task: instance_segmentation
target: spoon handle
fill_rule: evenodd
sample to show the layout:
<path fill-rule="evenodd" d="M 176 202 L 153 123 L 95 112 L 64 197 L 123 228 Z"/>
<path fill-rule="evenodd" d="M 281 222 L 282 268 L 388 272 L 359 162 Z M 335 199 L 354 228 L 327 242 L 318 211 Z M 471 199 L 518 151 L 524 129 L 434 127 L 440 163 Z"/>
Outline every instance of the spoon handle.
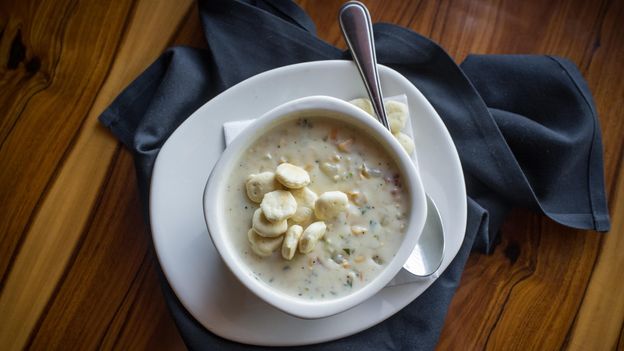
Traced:
<path fill-rule="evenodd" d="M 389 129 L 389 126 L 386 115 L 377 67 L 377 62 L 373 37 L 373 30 L 370 15 L 366 7 L 361 3 L 357 1 L 349 1 L 342 6 L 339 13 L 339 23 L 347 44 L 360 73 L 376 114 L 385 128 Z"/>

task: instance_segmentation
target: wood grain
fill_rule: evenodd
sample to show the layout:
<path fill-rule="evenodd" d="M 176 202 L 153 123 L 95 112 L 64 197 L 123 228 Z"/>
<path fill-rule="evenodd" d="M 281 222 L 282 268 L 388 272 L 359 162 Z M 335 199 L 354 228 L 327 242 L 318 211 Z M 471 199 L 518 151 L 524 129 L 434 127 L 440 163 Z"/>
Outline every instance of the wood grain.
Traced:
<path fill-rule="evenodd" d="M 86 349 L 135 349 L 149 349 L 152 342 L 168 341 L 165 337 L 176 338 L 175 328 L 163 307 L 156 270 L 156 261 L 149 239 L 149 233 L 141 215 L 141 207 L 130 154 L 125 151 L 117 151 L 111 166 L 112 173 L 108 175 L 102 197 L 96 205 L 96 214 L 76 249 L 68 270 L 60 281 L 60 285 L 51 297 L 44 313 L 32 333 L 29 346 L 34 349 L 61 349 L 65 345 L 78 345 Z M 92 267 L 89 274 L 72 267 Z M 63 316 L 72 316 L 72 318 L 58 318 Z M 156 322 L 146 324 L 144 320 Z"/>
<path fill-rule="evenodd" d="M 2 78 L 0 82 L 0 89 L 3 93 L 0 114 L 2 130 L 0 134 L 0 191 L 0 232 L 8 234 L 0 237 L 0 276 L 2 288 L 6 283 L 8 269 L 19 249 L 19 244 L 25 239 L 24 232 L 50 182 L 56 177 L 55 171 L 65 156 L 69 146 L 84 120 L 106 75 L 114 56 L 115 49 L 122 34 L 131 4 L 123 3 L 110 9 L 91 9 L 72 1 L 58 1 L 32 6 L 38 2 L 17 2 L 3 3 L 1 13 L 8 13 L 12 15 L 3 20 L 2 51 Z M 86 12 L 101 10 L 101 16 L 88 15 Z"/>
<path fill-rule="evenodd" d="M 0 214 L 0 349 L 184 349 L 164 302 L 159 287 L 157 265 L 146 225 L 142 219 L 131 157 L 95 120 L 112 99 L 171 43 L 204 46 L 197 10 L 191 1 L 121 0 L 114 3 L 80 0 L 0 2 Z M 563 0 L 558 2 L 497 0 L 365 1 L 375 21 L 391 22 L 413 29 L 438 41 L 458 62 L 470 53 L 537 53 L 567 56 L 579 66 L 593 92 L 603 131 L 606 182 L 614 228 L 607 235 L 565 228 L 526 210 L 515 210 L 502 228 L 501 241 L 491 256 L 472 254 L 448 314 L 438 349 L 544 349 L 607 350 L 624 348 L 623 256 L 624 214 L 624 118 L 624 75 L 621 68 L 624 57 L 624 1 L 597 1 Z M 335 19 L 340 0 L 298 0 L 316 23 L 320 38 L 345 48 Z"/>
<path fill-rule="evenodd" d="M 41 93 L 49 94 L 39 103 L 31 99 L 31 109 L 21 111 L 0 151 L 0 162 L 5 165 L 0 172 L 2 210 L 10 215 L 2 217 L 3 239 L 2 250 L 12 250 L 0 257 L 12 259 L 2 266 L 12 268 L 3 277 L 0 299 L 0 315 L 7 319 L 21 322 L 8 324 L 0 330 L 0 345 L 18 349 L 24 346 L 42 314 L 91 218 L 93 206 L 97 203 L 114 151 L 120 147 L 97 122 L 97 117 L 123 87 L 163 50 L 169 40 L 158 41 L 144 40 L 145 31 L 171 37 L 190 5 L 190 0 L 186 4 L 162 2 L 157 5 L 149 1 L 110 4 L 102 8 L 87 0 L 82 3 L 62 3 L 52 2 L 36 6 L 40 2 L 18 3 L 26 9 L 37 9 L 36 13 L 23 18 L 37 18 L 37 11 L 43 11 L 42 18 L 54 18 L 64 22 L 59 24 L 41 19 L 31 24 L 43 27 L 29 36 L 43 36 L 42 42 L 49 43 L 68 41 L 66 52 L 57 53 L 57 60 L 65 62 L 55 65 L 61 86 L 52 90 L 53 84 Z M 33 204 L 27 216 L 18 216 L 25 202 Z M 66 8 L 65 16 L 46 12 L 48 8 Z M 85 87 L 72 83 L 74 79 L 86 85 L 90 77 L 97 80 Z M 47 111 L 54 111 L 53 115 L 63 118 L 51 118 Z M 73 135 L 78 127 L 82 127 L 80 135 Z M 97 60 L 103 57 L 109 60 L 101 63 Z M 66 29 L 55 30 L 47 25 Z M 76 117 L 72 126 L 72 112 Z M 17 93 L 21 91 L 19 86 L 14 88 Z M 25 157 L 33 152 L 36 157 Z M 51 45 L 58 50 L 60 45 Z M 62 61 L 63 53 L 68 56 Z M 74 100 L 81 97 L 86 100 Z"/>

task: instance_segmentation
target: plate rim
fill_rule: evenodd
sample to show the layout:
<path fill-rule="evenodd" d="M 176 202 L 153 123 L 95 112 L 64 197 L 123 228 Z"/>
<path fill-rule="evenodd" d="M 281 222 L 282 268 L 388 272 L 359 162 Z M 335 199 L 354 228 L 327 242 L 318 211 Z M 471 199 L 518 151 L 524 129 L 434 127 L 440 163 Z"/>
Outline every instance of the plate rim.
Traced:
<path fill-rule="evenodd" d="M 217 101 L 228 98 L 232 95 L 239 94 L 239 90 L 244 90 L 247 86 L 252 85 L 258 80 L 262 81 L 275 74 L 285 74 L 294 70 L 318 69 L 324 66 L 336 65 L 341 70 L 340 64 L 346 67 L 352 63 L 346 60 L 325 60 L 323 61 L 312 61 L 280 67 L 257 74 L 238 83 L 209 100 L 197 109 L 174 130 L 161 147 L 154 163 L 149 190 L 149 208 L 151 232 L 157 257 L 162 271 L 170 287 L 182 305 L 196 321 L 210 332 L 221 337 L 246 344 L 268 346 L 290 346 L 314 344 L 333 340 L 358 333 L 382 322 L 395 314 L 417 298 L 422 292 L 412 298 L 407 303 L 388 315 L 372 323 L 362 323 L 361 327 L 355 328 L 310 342 L 302 343 L 286 343 L 282 344 L 270 343 L 260 343 L 236 336 L 222 334 L 209 328 L 203 321 L 202 317 L 197 315 L 196 311 L 189 307 L 180 294 L 177 287 L 173 284 L 166 264 L 163 264 L 165 254 L 161 252 L 162 248 L 157 239 L 160 233 L 158 221 L 154 215 L 154 203 L 158 197 L 152 195 L 159 182 L 158 170 L 162 167 L 162 151 L 168 148 L 176 137 L 186 124 L 200 118 L 205 117 L 205 111 Z M 416 97 L 423 101 L 428 113 L 433 116 L 432 120 L 446 138 L 445 142 L 451 146 L 453 166 L 458 166 L 455 170 L 459 176 L 457 180 L 461 190 L 461 213 L 454 219 L 460 221 L 460 227 L 464 229 L 461 234 L 460 247 L 465 235 L 465 229 L 467 221 L 467 198 L 464 177 L 456 146 L 451 137 L 449 132 L 437 112 L 416 86 L 399 73 L 388 67 L 380 65 L 380 76 L 389 76 L 393 79 L 409 86 Z M 443 263 L 437 275 L 427 283 L 426 290 L 448 266 L 459 250 L 459 246 L 453 253 L 448 255 L 449 249 L 445 250 Z M 392 289 L 392 287 L 385 287 L 384 289 Z"/>

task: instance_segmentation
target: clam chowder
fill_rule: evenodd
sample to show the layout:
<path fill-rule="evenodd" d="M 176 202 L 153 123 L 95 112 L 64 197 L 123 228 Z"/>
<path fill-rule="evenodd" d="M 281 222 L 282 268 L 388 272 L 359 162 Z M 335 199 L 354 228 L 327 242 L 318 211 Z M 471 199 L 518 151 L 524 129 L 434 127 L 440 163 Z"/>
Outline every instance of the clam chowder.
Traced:
<path fill-rule="evenodd" d="M 327 300 L 347 295 L 359 289 L 377 276 L 394 256 L 403 240 L 410 204 L 402 189 L 401 176 L 394 160 L 378 142 L 358 129 L 340 121 L 324 117 L 308 117 L 279 124 L 261 137 L 240 158 L 227 183 L 225 208 L 229 233 L 235 248 L 256 278 L 286 294 L 309 300 Z"/>

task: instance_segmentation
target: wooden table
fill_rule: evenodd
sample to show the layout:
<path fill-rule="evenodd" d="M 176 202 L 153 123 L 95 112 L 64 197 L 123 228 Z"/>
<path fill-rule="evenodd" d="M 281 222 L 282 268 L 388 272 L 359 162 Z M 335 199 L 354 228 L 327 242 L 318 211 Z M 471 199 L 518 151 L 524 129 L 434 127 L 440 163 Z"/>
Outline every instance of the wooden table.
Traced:
<path fill-rule="evenodd" d="M 112 2 L 77 0 L 1 0 L 0 11 L 0 349 L 110 348 L 125 349 L 180 349 L 184 346 L 164 303 L 156 273 L 157 262 L 141 212 L 131 156 L 95 119 L 123 88 L 170 44 L 204 45 L 195 4 L 189 0 L 120 0 Z M 493 255 L 472 254 L 451 307 L 438 349 L 553 349 L 606 350 L 624 347 L 624 176 L 622 172 L 624 133 L 624 1 L 563 1 L 430 0 L 424 1 L 367 1 L 374 19 L 406 26 L 440 42 L 458 62 L 469 53 L 545 53 L 568 57 L 579 66 L 593 91 L 603 131 L 607 191 L 613 222 L 608 235 L 565 228 L 529 211 L 516 210 L 502 228 L 502 240 Z M 300 1 L 316 22 L 321 38 L 344 48 L 336 20 L 340 0 Z"/>

